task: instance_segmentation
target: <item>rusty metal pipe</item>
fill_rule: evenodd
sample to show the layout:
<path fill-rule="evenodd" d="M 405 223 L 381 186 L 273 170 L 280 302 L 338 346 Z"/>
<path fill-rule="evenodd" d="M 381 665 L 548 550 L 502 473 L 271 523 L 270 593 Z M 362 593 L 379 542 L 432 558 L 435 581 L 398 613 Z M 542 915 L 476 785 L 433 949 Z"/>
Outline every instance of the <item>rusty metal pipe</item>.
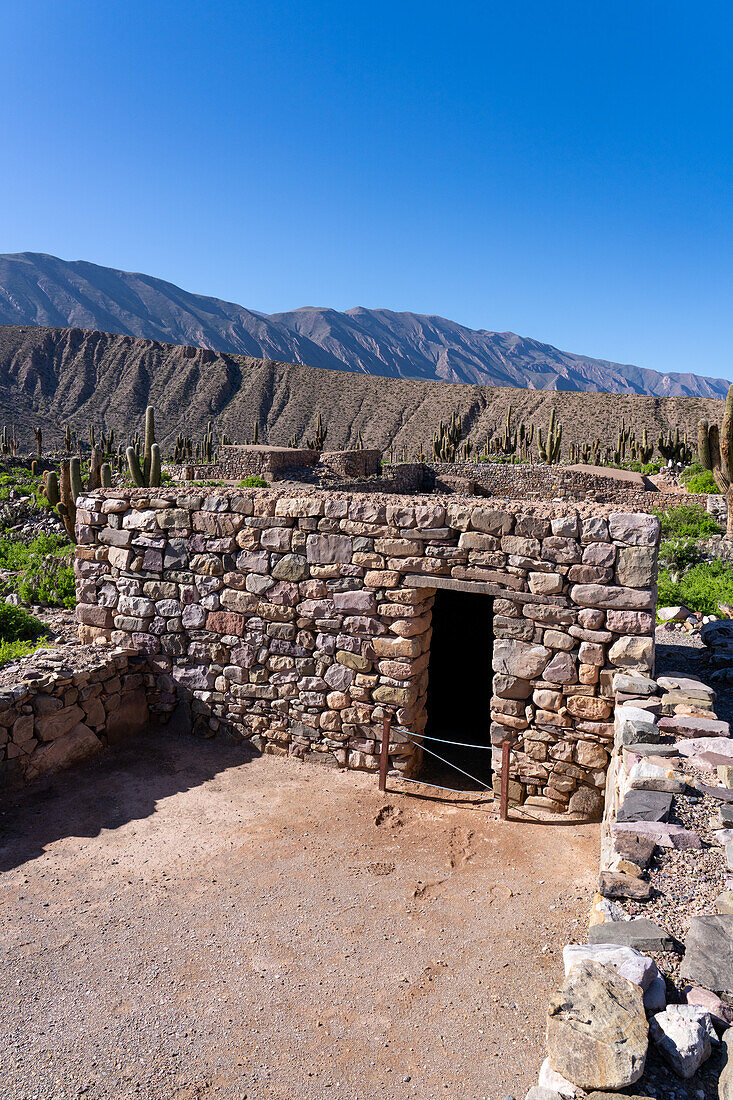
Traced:
<path fill-rule="evenodd" d="M 385 712 L 383 724 L 382 738 L 380 752 L 379 777 L 379 790 L 383 792 L 386 791 L 386 787 L 389 756 L 389 741 L 391 726 L 391 716 L 389 712 Z"/>
<path fill-rule="evenodd" d="M 500 801 L 500 814 L 501 820 L 508 820 L 509 775 L 511 745 L 507 739 L 502 742 L 502 757 L 501 778 Z"/>

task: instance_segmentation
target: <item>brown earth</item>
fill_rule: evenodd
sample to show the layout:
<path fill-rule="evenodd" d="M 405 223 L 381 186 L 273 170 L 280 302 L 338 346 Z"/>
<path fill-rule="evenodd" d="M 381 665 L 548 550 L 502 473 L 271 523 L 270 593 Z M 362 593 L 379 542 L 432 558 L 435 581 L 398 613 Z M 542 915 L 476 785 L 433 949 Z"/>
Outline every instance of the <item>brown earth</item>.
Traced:
<path fill-rule="evenodd" d="M 538 1075 L 547 998 L 560 977 L 562 943 L 583 938 L 588 899 L 597 871 L 598 827 L 497 821 L 491 803 L 458 804 L 378 792 L 374 775 L 338 772 L 271 757 L 248 760 L 242 747 L 165 734 L 124 748 L 86 767 L 37 782 L 19 795 L 2 820 L 0 1023 L 4 1040 L 0 1066 L 0 1093 L 4 1098 L 180 1100 L 294 1098 L 495 1100 L 522 1096 Z"/>
<path fill-rule="evenodd" d="M 261 439 L 286 445 L 294 434 L 301 441 L 314 434 L 317 414 L 322 413 L 330 449 L 356 445 L 359 431 L 366 445 L 413 456 L 421 445 L 429 455 L 438 422 L 459 412 L 464 432 L 480 450 L 488 435 L 502 430 L 509 404 L 517 417 L 544 429 L 553 407 L 563 426 L 563 445 L 600 438 L 604 446 L 613 441 L 623 419 L 639 436 L 645 426 L 654 442 L 660 431 L 678 427 L 695 439 L 699 419 L 722 416 L 722 401 L 697 397 L 654 397 L 620 394 L 527 390 L 386 378 L 277 362 L 79 329 L 0 326 L 0 420 L 16 425 L 24 446 L 31 448 L 33 427 L 43 426 L 47 443 L 60 440 L 60 426 L 70 421 L 86 439 L 88 423 L 114 428 L 122 441 L 141 427 L 145 406 L 151 402 L 157 409 L 157 435 L 168 444 L 180 430 L 199 439 L 209 419 L 238 443 L 251 440 L 255 422 L 259 422 Z"/>

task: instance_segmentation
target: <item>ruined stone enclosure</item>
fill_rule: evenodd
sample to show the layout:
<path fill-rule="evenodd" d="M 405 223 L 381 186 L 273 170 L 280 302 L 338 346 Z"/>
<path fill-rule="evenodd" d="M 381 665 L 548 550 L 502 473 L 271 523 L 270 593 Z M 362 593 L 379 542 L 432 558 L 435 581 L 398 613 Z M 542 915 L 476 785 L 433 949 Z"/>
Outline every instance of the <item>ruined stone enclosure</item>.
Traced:
<path fill-rule="evenodd" d="M 176 690 L 198 732 L 227 731 L 272 754 L 287 754 L 340 767 L 376 770 L 385 710 L 391 715 L 390 768 L 408 777 L 424 776 L 424 735 L 495 747 L 482 754 L 483 779 L 498 785 L 503 740 L 512 742 L 510 797 L 552 809 L 598 814 L 613 733 L 611 675 L 616 668 L 652 670 L 656 558 L 660 525 L 655 517 L 596 505 L 515 503 L 319 492 L 180 488 L 176 490 L 100 491 L 79 499 L 76 565 L 81 636 L 88 641 L 101 634 L 113 642 L 146 653 L 164 691 Z"/>

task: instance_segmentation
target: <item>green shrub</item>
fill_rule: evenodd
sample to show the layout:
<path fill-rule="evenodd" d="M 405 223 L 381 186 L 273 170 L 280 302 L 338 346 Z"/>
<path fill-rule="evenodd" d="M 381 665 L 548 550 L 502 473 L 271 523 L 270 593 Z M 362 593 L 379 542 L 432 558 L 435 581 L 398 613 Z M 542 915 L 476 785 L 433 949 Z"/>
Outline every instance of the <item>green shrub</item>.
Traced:
<path fill-rule="evenodd" d="M 24 603 L 49 607 L 60 607 L 72 609 L 76 606 L 75 580 L 72 567 L 66 562 L 49 556 L 28 569 L 18 578 L 15 588 Z"/>
<path fill-rule="evenodd" d="M 726 563 L 717 560 L 709 563 L 696 565 L 683 574 L 677 581 L 673 580 L 669 569 L 662 569 L 659 574 L 658 583 L 658 606 L 668 606 L 683 605 L 694 611 L 709 615 L 721 614 L 720 603 L 728 604 L 733 602 L 733 567 Z"/>
<path fill-rule="evenodd" d="M 252 475 L 245 478 L 239 483 L 239 487 L 246 488 L 264 488 L 268 486 L 267 481 L 258 475 Z"/>
<path fill-rule="evenodd" d="M 0 640 L 0 665 L 10 662 L 29 655 L 38 648 L 40 643 L 37 641 L 12 641 Z"/>
<path fill-rule="evenodd" d="M 41 622 L 22 608 L 0 601 L 0 641 L 11 642 L 26 641 L 34 641 L 46 633 L 46 629 Z"/>
<path fill-rule="evenodd" d="M 40 534 L 28 543 L 6 537 L 0 537 L 0 568 L 15 570 L 26 569 L 37 556 L 57 555 L 61 552 L 66 555 L 71 554 L 73 546 L 65 536 L 60 534 Z"/>
<path fill-rule="evenodd" d="M 716 484 L 712 471 L 704 470 L 685 480 L 685 487 L 688 492 L 696 494 L 719 494 L 720 491 Z"/>
<path fill-rule="evenodd" d="M 661 567 L 667 567 L 673 576 L 688 569 L 704 560 L 705 555 L 697 540 L 693 538 L 679 538 L 663 541 L 660 547 L 659 558 Z"/>
<path fill-rule="evenodd" d="M 9 579 L 12 589 L 19 594 L 24 603 L 53 607 L 73 608 L 75 604 L 75 584 L 70 558 L 74 546 L 63 536 L 41 534 L 28 543 L 8 538 L 0 538 L 0 568 L 14 571 L 17 575 Z"/>
<path fill-rule="evenodd" d="M 654 514 L 658 516 L 661 521 L 662 534 L 663 538 L 703 538 L 713 535 L 718 535 L 722 533 L 720 526 L 715 520 L 701 505 L 693 504 L 683 504 L 662 510 L 655 510 Z"/>

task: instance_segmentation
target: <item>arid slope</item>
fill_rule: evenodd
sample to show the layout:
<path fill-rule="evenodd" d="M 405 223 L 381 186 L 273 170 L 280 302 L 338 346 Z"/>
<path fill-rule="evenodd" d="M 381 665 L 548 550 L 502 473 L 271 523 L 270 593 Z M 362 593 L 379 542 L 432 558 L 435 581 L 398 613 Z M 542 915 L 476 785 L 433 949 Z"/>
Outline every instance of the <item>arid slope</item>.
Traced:
<path fill-rule="evenodd" d="M 150 340 L 77 329 L 0 326 L 0 422 L 15 423 L 25 445 L 30 446 L 34 426 L 44 425 L 49 440 L 68 421 L 85 432 L 88 422 L 115 428 L 121 437 L 140 426 L 145 405 L 152 403 L 158 411 L 158 437 L 168 442 L 179 430 L 198 437 L 210 419 L 239 443 L 251 439 L 254 423 L 259 422 L 261 438 L 283 445 L 295 434 L 299 439 L 312 432 L 319 411 L 328 429 L 327 444 L 333 448 L 355 444 L 360 430 L 367 445 L 413 452 L 421 442 L 428 450 L 438 421 L 456 410 L 475 444 L 481 446 L 487 434 L 501 428 L 509 405 L 528 423 L 544 426 L 553 407 L 563 425 L 565 442 L 600 438 L 611 443 L 622 418 L 639 432 L 645 426 L 654 440 L 660 430 L 678 427 L 694 436 L 699 418 L 721 416 L 722 401 L 697 397 L 666 398 L 631 395 L 526 390 L 396 379 L 334 371 L 160 343 Z"/>

